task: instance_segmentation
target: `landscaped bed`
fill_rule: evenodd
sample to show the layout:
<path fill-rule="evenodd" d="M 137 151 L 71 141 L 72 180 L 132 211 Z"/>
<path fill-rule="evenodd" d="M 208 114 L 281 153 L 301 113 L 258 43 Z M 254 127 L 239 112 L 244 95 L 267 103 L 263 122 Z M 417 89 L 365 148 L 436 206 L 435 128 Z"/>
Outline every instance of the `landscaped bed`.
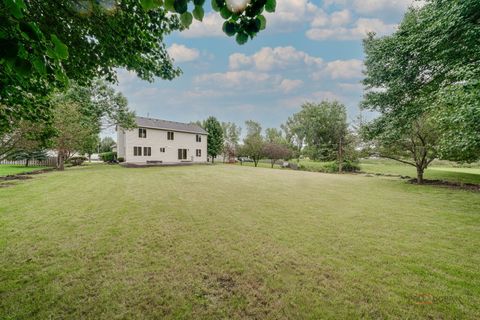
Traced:
<path fill-rule="evenodd" d="M 30 172 L 45 169 L 49 167 L 41 166 L 29 166 L 27 167 L 23 165 L 10 165 L 0 164 L 0 177 L 3 176 L 12 175 Z"/>
<path fill-rule="evenodd" d="M 37 176 L 0 191 L 0 319 L 87 318 L 91 319 L 238 318 L 280 319 L 325 318 L 453 318 L 476 319 L 480 312 L 480 196 L 475 192 L 413 185 L 397 178 L 327 174 L 225 165 L 128 169 L 117 166 L 98 165 Z"/>

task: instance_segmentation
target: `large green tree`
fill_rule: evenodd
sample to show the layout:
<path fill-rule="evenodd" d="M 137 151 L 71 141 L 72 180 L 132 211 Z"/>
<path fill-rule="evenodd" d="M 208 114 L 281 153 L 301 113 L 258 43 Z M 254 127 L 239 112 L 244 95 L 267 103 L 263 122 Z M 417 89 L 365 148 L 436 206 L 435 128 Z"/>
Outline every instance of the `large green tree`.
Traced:
<path fill-rule="evenodd" d="M 117 1 L 105 0 L 62 0 L 54 1 L 0 0 L 0 132 L 11 130 L 21 118 L 36 121 L 40 119 L 49 119 L 52 114 L 48 96 L 54 89 L 65 86 L 70 78 L 84 86 L 97 77 L 104 77 L 110 81 L 115 81 L 117 68 L 124 68 L 136 72 L 140 78 L 151 81 L 156 77 L 164 79 L 172 79 L 180 74 L 180 70 L 174 67 L 163 42 L 164 36 L 176 30 L 182 30 L 190 25 L 193 17 L 202 21 L 204 13 L 204 0 L 124 0 Z M 237 42 L 241 44 L 265 27 L 266 20 L 262 14 L 263 10 L 271 12 L 275 10 L 276 0 L 253 0 L 246 2 L 246 6 L 228 5 L 225 0 L 213 0 L 212 7 L 226 20 L 223 26 L 225 33 L 230 36 L 236 35 Z"/>
<path fill-rule="evenodd" d="M 476 0 L 453 1 L 449 0 L 430 0 L 420 9 L 410 8 L 397 31 L 390 36 L 378 38 L 371 34 L 364 42 L 366 74 L 364 82 L 368 90 L 362 103 L 363 108 L 380 113 L 381 120 L 375 121 L 374 126 L 377 137 L 392 135 L 409 136 L 418 121 L 424 123 L 426 117 L 431 117 L 429 121 L 438 138 L 434 140 L 438 156 L 445 159 L 460 161 L 474 161 L 480 157 L 480 63 L 480 2 Z"/>
<path fill-rule="evenodd" d="M 215 157 L 221 153 L 223 149 L 224 143 L 223 130 L 221 125 L 215 117 L 211 116 L 205 120 L 204 125 L 205 130 L 208 132 L 207 143 L 207 153 L 212 159 L 213 164 Z"/>
<path fill-rule="evenodd" d="M 303 104 L 300 111 L 291 118 L 295 120 L 295 130 L 299 132 L 298 135 L 304 137 L 304 154 L 315 160 L 329 161 L 336 160 L 343 163 L 343 152 L 347 140 L 348 128 L 346 109 L 344 105 L 337 101 L 323 101 L 319 103 L 310 103 L 308 102 Z"/>
<path fill-rule="evenodd" d="M 62 171 L 64 161 L 66 160 L 76 152 L 83 152 L 86 145 L 90 144 L 93 135 L 97 137 L 102 128 L 104 128 L 115 125 L 119 125 L 123 128 L 129 129 L 135 127 L 135 114 L 128 109 L 128 103 L 126 98 L 122 94 L 117 92 L 103 81 L 98 80 L 94 82 L 89 86 L 82 86 L 77 83 L 71 83 L 69 89 L 56 95 L 52 99 L 52 103 L 54 107 L 54 117 L 53 126 L 57 133 L 54 143 L 55 148 L 58 153 L 58 168 Z M 79 132 L 75 136 L 75 131 Z"/>

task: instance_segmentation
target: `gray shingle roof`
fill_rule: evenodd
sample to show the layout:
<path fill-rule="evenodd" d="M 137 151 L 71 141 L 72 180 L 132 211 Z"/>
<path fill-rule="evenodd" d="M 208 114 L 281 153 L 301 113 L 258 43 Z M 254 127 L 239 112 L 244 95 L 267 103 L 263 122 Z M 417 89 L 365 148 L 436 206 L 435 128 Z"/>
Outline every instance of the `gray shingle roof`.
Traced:
<path fill-rule="evenodd" d="M 190 124 L 171 121 L 142 117 L 136 117 L 136 122 L 138 127 L 152 128 L 157 129 L 168 130 L 180 132 L 184 132 L 200 134 L 208 134 L 205 130 L 196 124 L 190 123 Z"/>

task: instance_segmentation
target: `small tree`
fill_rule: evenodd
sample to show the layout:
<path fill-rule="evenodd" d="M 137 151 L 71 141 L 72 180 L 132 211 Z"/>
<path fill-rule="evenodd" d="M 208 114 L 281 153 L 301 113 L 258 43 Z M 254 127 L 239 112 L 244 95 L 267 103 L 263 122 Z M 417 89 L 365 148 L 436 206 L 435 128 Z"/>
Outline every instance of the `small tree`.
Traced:
<path fill-rule="evenodd" d="M 245 122 L 247 130 L 247 134 L 244 140 L 244 144 L 242 148 L 242 153 L 247 156 L 251 158 L 254 162 L 255 167 L 257 167 L 259 160 L 263 158 L 264 154 L 263 151 L 264 143 L 264 139 L 261 134 L 262 128 L 261 130 L 261 125 L 257 122 L 250 120 Z"/>
<path fill-rule="evenodd" d="M 271 160 L 271 165 L 272 169 L 277 160 L 284 159 L 286 159 L 285 160 L 290 158 L 292 153 L 290 149 L 286 146 L 282 144 L 272 142 L 268 142 L 264 144 L 263 149 L 263 155 Z"/>
<path fill-rule="evenodd" d="M 224 145 L 223 130 L 221 125 L 215 117 L 211 116 L 205 121 L 204 126 L 205 130 L 208 132 L 207 143 L 207 154 L 212 157 L 212 164 L 216 156 L 221 153 Z"/>
<path fill-rule="evenodd" d="M 101 153 L 109 152 L 112 152 L 113 146 L 116 144 L 114 139 L 110 137 L 105 137 L 101 140 L 100 144 L 99 151 Z"/>
<path fill-rule="evenodd" d="M 54 127 L 57 133 L 55 138 L 53 140 L 53 146 L 57 151 L 57 170 L 64 170 L 64 162 L 77 151 L 82 149 L 83 142 L 97 132 L 94 128 L 85 124 L 85 116 L 78 110 L 80 109 L 76 103 L 60 103 L 55 106 L 54 121 Z"/>
<path fill-rule="evenodd" d="M 437 156 L 437 143 L 439 136 L 429 118 L 421 117 L 409 125 L 390 124 L 385 122 L 386 118 L 379 118 L 364 127 L 363 132 L 364 136 L 375 142 L 376 146 L 375 152 L 378 156 L 394 160 L 415 167 L 417 172 L 417 180 L 418 184 L 424 184 L 424 171 Z"/>
<path fill-rule="evenodd" d="M 88 160 L 91 161 L 91 155 L 97 152 L 98 152 L 100 141 L 98 134 L 94 133 L 83 141 L 80 151 L 82 154 L 86 154 L 88 156 Z"/>

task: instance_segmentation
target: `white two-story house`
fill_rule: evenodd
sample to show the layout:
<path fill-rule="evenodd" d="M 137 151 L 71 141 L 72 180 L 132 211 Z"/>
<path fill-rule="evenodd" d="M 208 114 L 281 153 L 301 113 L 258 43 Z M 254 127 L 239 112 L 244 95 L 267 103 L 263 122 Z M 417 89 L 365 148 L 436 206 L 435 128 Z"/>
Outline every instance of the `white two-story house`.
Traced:
<path fill-rule="evenodd" d="M 197 125 L 142 117 L 136 117 L 137 128 L 130 130 L 125 130 L 117 126 L 117 154 L 118 158 L 123 158 L 126 163 L 182 163 L 186 162 L 197 163 L 203 163 L 207 162 L 207 133 L 204 129 Z"/>

